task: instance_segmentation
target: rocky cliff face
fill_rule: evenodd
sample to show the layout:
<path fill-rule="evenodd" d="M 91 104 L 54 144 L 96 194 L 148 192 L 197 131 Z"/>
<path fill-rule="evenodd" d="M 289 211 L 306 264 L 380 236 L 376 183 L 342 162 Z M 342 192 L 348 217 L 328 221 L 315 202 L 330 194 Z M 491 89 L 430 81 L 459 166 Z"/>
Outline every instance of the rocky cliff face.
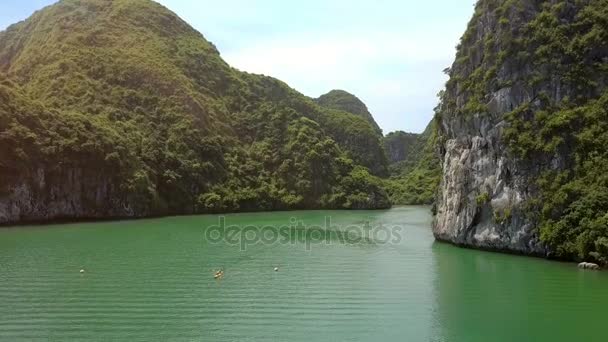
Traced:
<path fill-rule="evenodd" d="M 455 117 L 446 119 L 442 122 L 441 129 L 443 136 L 443 172 L 437 204 L 437 213 L 433 228 L 436 238 L 461 245 L 498 250 L 505 250 L 529 254 L 545 255 L 546 249 L 540 241 L 534 223 L 527 219 L 521 208 L 525 200 L 534 195 L 529 192 L 529 174 L 510 158 L 501 139 L 501 130 L 505 123 L 500 114 L 495 115 L 479 114 L 465 122 Z M 502 101 L 512 101 L 510 93 Z"/>
<path fill-rule="evenodd" d="M 407 160 L 419 141 L 420 134 L 410 133 L 399 131 L 388 133 L 384 138 L 383 143 L 389 163 L 393 164 Z"/>
<path fill-rule="evenodd" d="M 90 219 L 101 219 L 125 217 L 142 217 L 150 214 L 144 208 L 140 208 L 134 203 L 125 198 L 117 197 L 116 181 L 96 170 L 75 169 L 71 168 L 60 172 L 48 172 L 48 168 L 42 167 L 34 170 L 26 170 L 15 179 L 12 178 L 8 196 L 0 196 L 0 223 L 59 220 L 78 217 Z"/>
<path fill-rule="evenodd" d="M 556 242 L 552 229 L 566 214 L 577 198 L 573 195 L 559 204 L 547 205 L 553 193 L 548 190 L 551 186 L 565 184 L 577 178 L 577 161 L 589 157 L 577 149 L 581 145 L 579 132 L 589 127 L 581 118 L 583 114 L 572 115 L 569 123 L 557 122 L 565 110 L 571 111 L 591 103 L 605 92 L 607 58 L 605 21 L 601 16 L 608 6 L 607 1 L 540 1 L 526 0 L 492 1 L 480 0 L 458 48 L 456 60 L 448 71 L 450 76 L 439 111 L 439 153 L 442 159 L 442 175 L 433 230 L 437 239 L 472 247 L 546 256 L 586 259 L 595 247 L 573 248 L 580 233 L 573 225 L 560 234 L 570 234 L 570 242 Z"/>

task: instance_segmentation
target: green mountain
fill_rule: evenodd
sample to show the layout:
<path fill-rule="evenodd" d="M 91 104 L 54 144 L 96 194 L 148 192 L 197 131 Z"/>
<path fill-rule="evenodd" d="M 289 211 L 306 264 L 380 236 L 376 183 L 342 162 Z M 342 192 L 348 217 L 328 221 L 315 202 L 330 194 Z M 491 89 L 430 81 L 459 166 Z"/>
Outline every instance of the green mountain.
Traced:
<path fill-rule="evenodd" d="M 332 117 L 336 119 L 333 125 L 337 129 L 343 130 L 343 132 L 336 132 L 335 137 L 344 143 L 345 149 L 353 160 L 367 167 L 375 175 L 382 177 L 388 176 L 388 162 L 385 152 L 382 148 L 382 132 L 366 105 L 359 99 L 355 96 L 343 90 L 333 90 L 328 93 L 319 97 L 315 102 L 327 111 L 332 113 Z"/>
<path fill-rule="evenodd" d="M 608 263 L 608 56 L 608 0 L 551 1 L 519 0 L 500 1 L 480 0 L 458 48 L 456 60 L 448 71 L 450 78 L 440 107 L 439 124 L 439 143 L 444 165 L 434 229 L 437 238 L 462 245 L 568 259 L 589 260 Z"/>
<path fill-rule="evenodd" d="M 311 208 L 383 208 L 391 206 L 381 183 L 373 174 L 386 174 L 386 164 L 376 127 L 359 116 L 342 110 L 323 107 L 276 79 L 241 72 L 225 64 L 214 45 L 174 14 L 159 4 L 146 0 L 63 0 L 0 32 L 0 216 L 0 223 L 67 218 L 137 217 L 154 215 L 256 210 Z"/>
<path fill-rule="evenodd" d="M 437 129 L 434 119 L 421 134 L 416 134 L 401 132 L 391 132 L 384 139 L 384 145 L 391 162 L 389 166 L 391 177 L 384 182 L 392 204 L 410 205 L 425 204 L 434 204 L 436 193 L 439 183 L 441 172 L 440 160 L 436 152 L 437 140 Z"/>
<path fill-rule="evenodd" d="M 339 110 L 354 114 L 364 119 L 371 124 L 377 134 L 382 136 L 382 131 L 365 104 L 358 98 L 354 95 L 343 90 L 333 90 L 314 100 L 323 107 Z"/>

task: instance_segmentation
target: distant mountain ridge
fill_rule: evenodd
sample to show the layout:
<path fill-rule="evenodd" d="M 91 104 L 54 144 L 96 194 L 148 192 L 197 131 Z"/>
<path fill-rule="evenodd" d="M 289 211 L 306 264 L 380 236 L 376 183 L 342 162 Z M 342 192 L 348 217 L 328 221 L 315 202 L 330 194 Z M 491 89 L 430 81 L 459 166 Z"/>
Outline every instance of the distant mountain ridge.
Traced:
<path fill-rule="evenodd" d="M 354 114 L 367 120 L 374 128 L 379 135 L 382 135 L 382 131 L 365 104 L 356 96 L 343 90 L 333 90 L 314 100 L 323 107 L 345 111 Z"/>
<path fill-rule="evenodd" d="M 437 120 L 432 120 L 423 133 L 417 134 L 398 131 L 389 133 L 384 139 L 384 146 L 389 159 L 389 170 L 391 177 L 384 182 L 392 204 L 411 205 L 418 205 L 422 204 L 429 205 L 435 202 L 437 188 L 439 184 L 441 169 L 441 164 L 436 152 L 437 138 Z"/>
<path fill-rule="evenodd" d="M 413 133 L 409 133 L 402 131 L 394 131 L 396 132 L 391 132 L 384 137 L 383 143 L 390 165 L 408 160 L 412 153 L 415 153 L 416 144 L 420 137 L 420 134 Z"/>

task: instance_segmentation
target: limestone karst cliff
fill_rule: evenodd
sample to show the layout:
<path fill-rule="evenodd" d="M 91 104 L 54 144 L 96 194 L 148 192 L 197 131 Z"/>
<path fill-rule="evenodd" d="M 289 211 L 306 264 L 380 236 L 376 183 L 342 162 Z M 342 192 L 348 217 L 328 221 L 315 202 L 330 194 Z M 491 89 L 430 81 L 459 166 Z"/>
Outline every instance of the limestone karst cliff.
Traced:
<path fill-rule="evenodd" d="M 608 2 L 604 0 L 508 0 L 502 1 L 480 0 L 458 48 L 456 60 L 448 71 L 450 78 L 439 109 L 439 153 L 442 160 L 442 175 L 433 230 L 438 239 L 466 246 L 568 259 L 594 260 L 605 263 L 608 255 L 608 92 Z"/>
<path fill-rule="evenodd" d="M 420 134 L 404 132 L 405 131 L 394 131 L 396 132 L 391 132 L 385 136 L 383 142 L 389 163 L 394 164 L 406 161 L 408 161 L 413 154 L 417 153 L 416 149 L 420 138 Z"/>

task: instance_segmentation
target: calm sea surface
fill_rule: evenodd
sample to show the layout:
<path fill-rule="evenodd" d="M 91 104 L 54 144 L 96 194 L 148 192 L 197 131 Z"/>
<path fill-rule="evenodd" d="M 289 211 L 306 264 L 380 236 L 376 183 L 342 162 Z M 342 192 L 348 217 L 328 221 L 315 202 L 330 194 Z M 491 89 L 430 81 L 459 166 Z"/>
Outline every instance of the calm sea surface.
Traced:
<path fill-rule="evenodd" d="M 400 207 L 385 211 L 309 211 L 226 215 L 222 225 L 219 216 L 178 217 L 133 221 L 92 223 L 0 229 L 0 341 L 368 341 L 608 341 L 608 272 L 583 271 L 570 264 L 463 249 L 435 242 L 430 229 L 431 215 L 428 207 Z M 213 274 L 218 268 L 226 271 L 222 279 L 214 279 Z"/>

